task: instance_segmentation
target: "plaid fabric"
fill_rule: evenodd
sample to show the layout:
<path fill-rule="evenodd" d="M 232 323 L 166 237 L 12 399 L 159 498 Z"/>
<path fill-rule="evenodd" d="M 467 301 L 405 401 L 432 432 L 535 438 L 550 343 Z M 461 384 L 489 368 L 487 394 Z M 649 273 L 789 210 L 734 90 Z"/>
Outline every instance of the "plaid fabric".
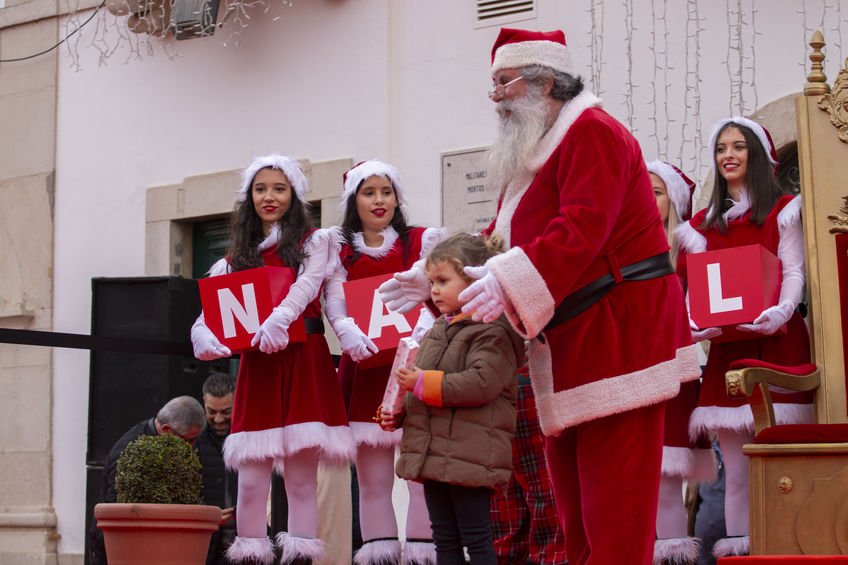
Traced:
<path fill-rule="evenodd" d="M 531 386 L 525 378 L 519 378 L 517 401 L 517 423 L 516 434 L 513 440 L 513 474 L 505 490 L 496 492 L 492 497 L 491 518 L 495 549 L 499 565 L 532 563 L 556 565 L 567 563 L 564 538 L 559 525 L 544 453 L 544 439 L 539 425 L 535 402 Z"/>

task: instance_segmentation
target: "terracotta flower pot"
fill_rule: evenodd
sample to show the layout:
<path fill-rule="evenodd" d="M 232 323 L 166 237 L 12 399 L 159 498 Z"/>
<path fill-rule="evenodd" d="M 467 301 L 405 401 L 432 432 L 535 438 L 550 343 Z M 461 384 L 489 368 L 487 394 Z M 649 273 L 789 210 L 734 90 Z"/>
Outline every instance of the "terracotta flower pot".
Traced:
<path fill-rule="evenodd" d="M 211 535 L 217 529 L 221 516 L 221 509 L 215 506 L 201 505 L 103 503 L 95 505 L 94 514 L 99 528 L 103 531 L 107 555 L 110 565 L 177 565 L 204 564 Z"/>

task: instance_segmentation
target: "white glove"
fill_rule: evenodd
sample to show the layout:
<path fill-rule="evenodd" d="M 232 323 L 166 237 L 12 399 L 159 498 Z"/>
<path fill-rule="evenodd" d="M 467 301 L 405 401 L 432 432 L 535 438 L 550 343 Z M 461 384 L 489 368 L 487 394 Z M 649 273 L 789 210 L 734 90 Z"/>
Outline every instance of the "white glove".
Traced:
<path fill-rule="evenodd" d="M 462 312 L 471 313 L 474 321 L 492 322 L 504 312 L 506 305 L 506 301 L 500 285 L 496 278 L 485 265 L 465 267 L 464 272 L 470 277 L 477 280 L 459 294 L 458 298 L 463 305 Z"/>
<path fill-rule="evenodd" d="M 430 298 L 430 287 L 429 282 L 422 268 L 416 265 L 409 270 L 395 274 L 392 278 L 381 284 L 378 290 L 381 299 L 387 306 L 389 310 L 404 313 L 409 311 Z"/>
<path fill-rule="evenodd" d="M 723 333 L 722 329 L 717 327 L 707 328 L 701 330 L 690 317 L 689 322 L 692 333 L 692 338 L 694 343 L 712 339 L 719 336 Z"/>
<path fill-rule="evenodd" d="M 372 340 L 366 336 L 350 317 L 346 317 L 338 320 L 333 324 L 333 328 L 339 339 L 343 352 L 349 355 L 353 361 L 358 362 L 369 358 L 378 352 L 379 350 Z"/>
<path fill-rule="evenodd" d="M 220 342 L 205 324 L 202 313 L 191 329 L 191 338 L 195 357 L 200 360 L 205 361 L 209 361 L 233 355 L 231 350 L 222 344 Z"/>
<path fill-rule="evenodd" d="M 788 322 L 794 311 L 794 306 L 790 303 L 784 302 L 766 309 L 750 324 L 741 324 L 736 327 L 741 331 L 754 332 L 769 336 L 772 335 Z"/>
<path fill-rule="evenodd" d="M 287 308 L 281 305 L 273 309 L 272 313 L 268 317 L 261 325 L 251 341 L 251 346 L 259 346 L 259 350 L 264 353 L 269 354 L 285 349 L 289 342 L 288 328 L 292 320 L 291 314 Z"/>

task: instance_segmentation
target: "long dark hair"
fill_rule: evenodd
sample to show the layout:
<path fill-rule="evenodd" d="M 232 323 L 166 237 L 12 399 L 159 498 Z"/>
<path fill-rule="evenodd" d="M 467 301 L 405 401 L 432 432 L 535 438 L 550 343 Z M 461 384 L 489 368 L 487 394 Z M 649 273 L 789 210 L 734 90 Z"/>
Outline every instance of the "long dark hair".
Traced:
<path fill-rule="evenodd" d="M 231 244 L 228 254 L 228 259 L 233 271 L 237 271 L 264 266 L 258 246 L 265 238 L 262 221 L 255 210 L 252 198 L 253 180 L 251 180 L 249 190 L 244 200 L 237 201 L 230 222 Z M 297 269 L 308 256 L 304 251 L 303 246 L 307 233 L 313 227 L 311 218 L 307 212 L 306 204 L 298 198 L 292 186 L 291 191 L 291 200 L 289 208 L 279 221 L 280 239 L 278 243 L 278 253 L 285 265 Z"/>
<path fill-rule="evenodd" d="M 356 197 L 362 185 L 368 179 L 364 179 L 350 195 L 347 200 L 341 226 L 342 233 L 347 243 L 353 247 L 353 235 L 364 230 L 356 206 Z M 392 189 L 396 197 L 397 205 L 390 223 L 397 233 L 401 242 L 401 246 L 404 265 L 408 262 L 411 245 L 409 233 L 411 229 L 401 208 L 397 189 L 392 181 L 382 176 L 392 184 Z M 359 257 L 360 253 L 354 248 L 354 252 L 345 267 L 349 268 Z"/>
<path fill-rule="evenodd" d="M 783 193 L 777 181 L 775 170 L 761 141 L 750 128 L 734 122 L 729 122 L 722 127 L 715 136 L 716 144 L 711 148 L 714 164 L 716 155 L 716 146 L 721 135 L 728 128 L 736 128 L 744 137 L 748 149 L 746 172 L 746 191 L 751 204 L 751 212 L 750 221 L 761 226 L 771 210 Z M 728 196 L 728 185 L 724 177 L 720 174 L 718 166 L 714 165 L 714 184 L 708 213 L 702 226 L 703 229 L 715 228 L 722 232 L 727 231 L 727 224 L 723 214 L 724 203 Z"/>

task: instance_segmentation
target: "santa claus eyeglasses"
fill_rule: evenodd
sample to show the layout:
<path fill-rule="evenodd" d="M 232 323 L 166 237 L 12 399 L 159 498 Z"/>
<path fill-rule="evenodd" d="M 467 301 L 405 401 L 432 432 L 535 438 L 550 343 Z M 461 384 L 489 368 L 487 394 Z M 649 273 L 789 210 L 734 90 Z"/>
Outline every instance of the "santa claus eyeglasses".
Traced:
<path fill-rule="evenodd" d="M 524 78 L 523 74 L 503 84 L 499 84 L 493 85 L 493 89 L 487 93 L 490 99 L 494 100 L 503 98 L 506 94 L 506 89 L 511 85 Z"/>

